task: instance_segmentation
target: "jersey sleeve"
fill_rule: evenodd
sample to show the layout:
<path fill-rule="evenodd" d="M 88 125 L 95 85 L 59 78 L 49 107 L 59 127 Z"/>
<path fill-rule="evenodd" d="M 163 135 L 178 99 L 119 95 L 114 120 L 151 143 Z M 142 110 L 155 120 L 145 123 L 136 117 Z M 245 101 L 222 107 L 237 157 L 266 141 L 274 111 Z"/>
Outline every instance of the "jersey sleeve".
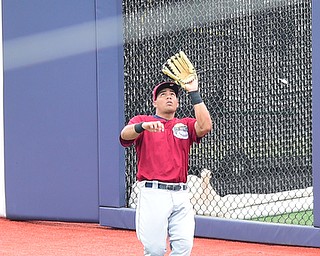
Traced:
<path fill-rule="evenodd" d="M 187 119 L 189 134 L 192 141 L 193 142 L 200 143 L 200 142 L 202 138 L 203 137 L 197 137 L 196 131 L 195 128 L 196 119 L 194 118 L 185 118 Z"/>
<path fill-rule="evenodd" d="M 121 138 L 121 135 L 119 135 L 119 139 L 120 143 L 123 147 L 127 147 L 131 146 L 134 142 L 134 140 L 125 140 Z"/>
<path fill-rule="evenodd" d="M 144 121 L 144 117 L 143 115 L 139 115 L 134 117 L 129 120 L 128 125 L 133 124 L 139 123 Z M 121 135 L 119 135 L 119 139 L 120 143 L 123 147 L 128 147 L 132 145 L 133 145 L 133 144 L 137 138 L 134 140 L 125 140 L 121 138 Z M 140 136 L 142 135 L 138 136 L 138 139 Z"/>

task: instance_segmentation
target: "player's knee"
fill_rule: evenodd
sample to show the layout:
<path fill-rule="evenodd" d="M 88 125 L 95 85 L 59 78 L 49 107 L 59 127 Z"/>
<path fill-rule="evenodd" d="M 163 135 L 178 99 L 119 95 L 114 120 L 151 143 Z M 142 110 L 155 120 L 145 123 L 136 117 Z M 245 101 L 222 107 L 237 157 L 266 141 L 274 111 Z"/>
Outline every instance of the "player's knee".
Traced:
<path fill-rule="evenodd" d="M 171 242 L 171 246 L 172 254 L 170 255 L 176 255 L 185 256 L 190 255 L 192 250 L 193 244 L 193 239 L 180 239 L 182 240 L 178 240 Z"/>
<path fill-rule="evenodd" d="M 145 255 L 152 256 L 164 256 L 164 255 L 166 252 L 166 247 L 160 244 L 155 244 L 151 245 L 145 245 L 144 247 Z"/>

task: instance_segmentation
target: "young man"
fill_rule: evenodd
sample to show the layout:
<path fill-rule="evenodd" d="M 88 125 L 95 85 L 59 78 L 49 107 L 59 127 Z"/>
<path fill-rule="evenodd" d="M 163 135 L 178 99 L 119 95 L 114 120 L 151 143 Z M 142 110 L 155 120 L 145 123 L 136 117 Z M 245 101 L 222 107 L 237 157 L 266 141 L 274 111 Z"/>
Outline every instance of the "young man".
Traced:
<path fill-rule="evenodd" d="M 195 142 L 199 143 L 202 137 L 212 130 L 211 118 L 206 106 L 200 96 L 198 89 L 198 79 L 194 81 L 186 85 L 185 89 L 188 93 L 194 106 L 195 118 L 190 117 L 179 119 L 174 116 L 179 105 L 178 97 L 179 86 L 173 82 L 164 82 L 157 85 L 153 91 L 153 104 L 155 108 L 155 115 L 138 115 L 132 118 L 122 130 L 120 136 L 120 142 L 125 147 L 135 145 L 138 163 L 137 177 L 139 190 L 136 214 L 136 230 L 137 236 L 144 246 L 144 255 L 153 256 L 163 256 L 166 251 L 166 241 L 169 236 L 171 256 L 186 256 L 191 254 L 194 234 L 194 214 L 186 184 L 187 178 L 190 146 Z"/>

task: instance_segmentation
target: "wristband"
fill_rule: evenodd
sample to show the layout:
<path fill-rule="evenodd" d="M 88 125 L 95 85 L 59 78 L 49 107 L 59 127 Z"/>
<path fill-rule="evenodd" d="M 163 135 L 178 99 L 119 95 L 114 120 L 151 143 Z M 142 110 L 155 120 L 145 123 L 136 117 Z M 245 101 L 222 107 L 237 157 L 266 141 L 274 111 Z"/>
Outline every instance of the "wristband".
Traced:
<path fill-rule="evenodd" d="M 191 100 L 192 105 L 195 105 L 203 102 L 201 97 L 199 91 L 191 91 L 190 93 L 189 91 L 189 95 Z"/>
<path fill-rule="evenodd" d="M 142 126 L 143 122 L 139 123 L 134 125 L 134 129 L 136 133 L 141 133 L 145 130 Z"/>

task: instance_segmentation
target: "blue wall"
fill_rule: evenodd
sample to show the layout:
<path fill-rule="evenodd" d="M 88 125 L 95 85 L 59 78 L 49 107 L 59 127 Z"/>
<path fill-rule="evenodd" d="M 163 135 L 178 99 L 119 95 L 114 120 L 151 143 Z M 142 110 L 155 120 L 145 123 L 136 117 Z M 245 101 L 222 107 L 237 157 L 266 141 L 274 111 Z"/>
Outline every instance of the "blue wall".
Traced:
<path fill-rule="evenodd" d="M 6 206 L 8 219 L 42 219 L 98 222 L 99 195 L 98 190 L 98 129 L 96 45 L 95 22 L 96 11 L 94 0 L 45 0 L 31 0 L 27 1 L 15 0 L 3 0 L 4 74 L 5 167 Z"/>
<path fill-rule="evenodd" d="M 313 126 L 312 129 L 313 133 L 312 142 L 312 155 L 313 180 L 314 200 L 314 226 L 320 227 L 320 156 L 320 99 L 320 46 L 320 1 L 313 0 L 312 3 L 312 84 L 313 82 L 312 91 L 312 122 Z"/>
<path fill-rule="evenodd" d="M 118 207 L 125 206 L 125 195 L 126 191 L 125 184 L 125 169 L 124 150 L 119 141 L 119 135 L 124 123 L 124 82 L 123 43 L 122 10 L 122 1 L 108 0 L 110 1 L 100 0 L 96 4 L 97 14 L 97 71 L 98 93 L 98 113 L 99 121 L 98 125 L 99 137 L 99 207 Z"/>

